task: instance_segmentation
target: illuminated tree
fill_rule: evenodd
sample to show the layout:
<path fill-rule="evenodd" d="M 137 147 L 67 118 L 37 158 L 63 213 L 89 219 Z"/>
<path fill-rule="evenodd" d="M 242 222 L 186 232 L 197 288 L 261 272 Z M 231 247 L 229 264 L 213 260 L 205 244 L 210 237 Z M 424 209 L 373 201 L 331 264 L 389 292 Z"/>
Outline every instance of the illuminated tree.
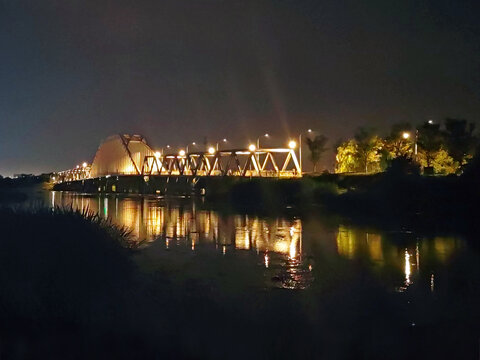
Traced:
<path fill-rule="evenodd" d="M 316 168 L 321 156 L 326 150 L 326 146 L 325 146 L 328 140 L 324 135 L 317 135 L 312 139 L 307 137 L 306 142 L 310 152 L 310 154 L 309 158 L 312 163 L 313 167 L 313 172 L 316 172 Z"/>
<path fill-rule="evenodd" d="M 428 166 L 433 167 L 434 173 L 446 175 L 451 174 L 455 174 L 460 169 L 460 164 L 451 157 L 447 151 L 441 148 L 441 149 L 435 152 L 430 154 L 430 162 Z M 427 167 L 427 158 L 425 150 L 421 150 L 418 154 L 417 159 L 418 163 L 423 167 Z"/>
<path fill-rule="evenodd" d="M 353 172 L 358 171 L 359 165 L 358 158 L 357 154 L 358 154 L 357 144 L 354 140 L 350 140 L 339 144 L 337 147 L 336 161 L 335 170 L 336 173 L 340 173 Z"/>
<path fill-rule="evenodd" d="M 412 134 L 412 127 L 409 123 L 393 124 L 391 132 L 386 138 L 384 142 L 384 148 L 386 151 L 388 159 L 393 159 L 399 157 L 410 157 L 413 155 L 413 151 L 415 138 L 415 134 Z"/>
<path fill-rule="evenodd" d="M 381 139 L 375 134 L 373 130 L 361 127 L 357 131 L 354 136 L 356 142 L 357 148 L 357 155 L 360 167 L 366 173 L 371 172 L 380 171 L 380 164 L 381 156 L 380 151 L 383 147 L 383 143 Z"/>

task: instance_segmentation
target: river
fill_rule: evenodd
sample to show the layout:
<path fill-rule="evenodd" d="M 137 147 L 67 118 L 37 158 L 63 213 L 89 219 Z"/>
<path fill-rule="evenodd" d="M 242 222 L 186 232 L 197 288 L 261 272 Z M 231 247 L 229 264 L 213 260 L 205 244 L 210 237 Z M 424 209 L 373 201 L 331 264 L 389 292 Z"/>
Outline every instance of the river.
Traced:
<path fill-rule="evenodd" d="M 374 272 L 380 281 L 393 291 L 403 292 L 414 283 L 434 293 L 440 274 L 445 272 L 451 259 L 467 247 L 466 242 L 461 237 L 443 236 L 420 237 L 410 231 L 396 232 L 381 231 L 350 225 L 337 219 L 325 218 L 313 214 L 303 219 L 296 217 L 259 217 L 254 215 L 225 213 L 205 208 L 201 201 L 188 198 L 168 198 L 110 195 L 87 195 L 52 191 L 47 194 L 50 206 L 70 207 L 97 212 L 102 216 L 111 218 L 114 222 L 129 229 L 133 238 L 138 241 L 141 249 L 137 257 L 141 263 L 154 267 L 156 262 L 173 262 L 180 258 L 183 263 L 191 258 L 200 263 L 202 258 L 209 261 L 213 257 L 226 257 L 252 265 L 252 277 L 262 276 L 263 286 L 290 289 L 305 289 L 315 281 L 313 269 L 319 261 L 317 254 L 337 260 L 332 271 L 337 272 L 349 262 L 360 262 L 365 267 Z M 322 273 L 323 277 L 336 276 L 331 273 Z"/>

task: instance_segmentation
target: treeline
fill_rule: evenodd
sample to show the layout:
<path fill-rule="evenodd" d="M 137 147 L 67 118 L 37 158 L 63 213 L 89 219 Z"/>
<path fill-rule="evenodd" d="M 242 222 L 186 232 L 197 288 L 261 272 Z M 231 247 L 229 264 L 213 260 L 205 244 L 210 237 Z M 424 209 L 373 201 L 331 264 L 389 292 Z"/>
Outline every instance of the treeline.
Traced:
<path fill-rule="evenodd" d="M 383 171 L 391 164 L 394 159 L 400 159 L 410 162 L 412 166 L 422 170 L 426 174 L 459 174 L 473 157 L 475 150 L 479 143 L 478 138 L 475 133 L 475 124 L 462 119 L 447 118 L 443 124 L 436 123 L 430 120 L 415 128 L 409 123 L 396 124 L 392 126 L 390 133 L 383 137 L 379 136 L 372 128 L 361 127 L 356 132 L 353 138 L 346 141 L 340 141 L 336 146 L 336 156 L 335 173 L 373 173 Z"/>

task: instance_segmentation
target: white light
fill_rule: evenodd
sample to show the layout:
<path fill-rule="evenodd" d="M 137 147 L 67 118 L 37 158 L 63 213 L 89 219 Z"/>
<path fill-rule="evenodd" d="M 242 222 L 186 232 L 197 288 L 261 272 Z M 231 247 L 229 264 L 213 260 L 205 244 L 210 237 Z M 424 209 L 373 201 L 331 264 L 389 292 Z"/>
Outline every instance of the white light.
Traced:
<path fill-rule="evenodd" d="M 165 146 L 168 148 L 170 148 L 170 145 Z"/>
<path fill-rule="evenodd" d="M 263 136 L 268 137 L 269 137 L 269 134 L 267 133 Z"/>
<path fill-rule="evenodd" d="M 179 155 L 181 156 L 185 156 L 185 149 L 184 151 L 183 149 L 179 151 Z"/>
<path fill-rule="evenodd" d="M 227 142 L 227 139 L 225 138 L 224 137 L 223 142 Z"/>
<path fill-rule="evenodd" d="M 214 154 L 215 152 L 215 148 L 211 147 L 209 147 L 208 151 L 210 154 Z"/>
<path fill-rule="evenodd" d="M 197 142 L 192 142 L 192 146 L 193 144 L 195 147 L 196 143 Z"/>
<path fill-rule="evenodd" d="M 295 141 L 294 140 L 290 140 L 288 144 L 289 148 L 294 149 L 296 146 L 297 145 Z"/>
<path fill-rule="evenodd" d="M 256 146 L 254 144 L 250 144 L 248 148 L 250 152 L 251 151 L 252 152 L 256 150 Z"/>
<path fill-rule="evenodd" d="M 312 131 L 312 129 L 308 129 L 308 132 L 311 133 Z"/>
<path fill-rule="evenodd" d="M 161 155 L 161 153 L 157 151 L 156 153 L 155 151 L 155 157 L 159 158 Z"/>
<path fill-rule="evenodd" d="M 83 162 L 82 167 L 85 168 L 87 167 L 87 163 L 85 162 Z"/>
<path fill-rule="evenodd" d="M 433 120 L 428 120 L 428 124 L 433 124 Z"/>
<path fill-rule="evenodd" d="M 403 132 L 402 136 L 404 139 L 408 139 L 410 136 L 411 135 L 407 132 Z"/>
<path fill-rule="evenodd" d="M 77 169 L 80 168 L 80 165 L 77 165 L 76 167 Z"/>

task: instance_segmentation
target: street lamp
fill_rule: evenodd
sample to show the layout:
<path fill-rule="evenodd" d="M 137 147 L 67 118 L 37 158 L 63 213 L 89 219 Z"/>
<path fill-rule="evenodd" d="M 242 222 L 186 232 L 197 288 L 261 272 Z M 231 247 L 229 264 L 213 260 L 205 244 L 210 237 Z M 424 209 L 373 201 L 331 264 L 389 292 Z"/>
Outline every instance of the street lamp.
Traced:
<path fill-rule="evenodd" d="M 156 158 L 159 158 L 161 156 L 161 152 L 157 151 L 156 151 L 154 155 L 155 155 Z"/>
<path fill-rule="evenodd" d="M 291 149 L 295 149 L 297 145 L 296 141 L 292 140 L 290 140 L 288 144 L 289 148 Z"/>
<path fill-rule="evenodd" d="M 85 168 L 87 167 L 87 163 L 85 162 L 83 162 L 82 167 Z"/>
<path fill-rule="evenodd" d="M 254 152 L 256 150 L 256 146 L 254 144 L 250 144 L 248 148 L 250 152 Z"/>
<path fill-rule="evenodd" d="M 405 139 L 405 140 L 410 138 L 410 133 L 406 132 L 403 132 L 402 135 L 403 139 Z"/>
<path fill-rule="evenodd" d="M 213 147 L 209 147 L 208 149 L 208 153 L 213 155 L 215 152 L 215 148 Z"/>
<path fill-rule="evenodd" d="M 257 148 L 260 148 L 260 144 L 259 142 L 261 137 L 269 138 L 270 135 L 267 133 L 264 134 L 264 135 L 257 138 Z"/>
<path fill-rule="evenodd" d="M 219 148 L 219 142 L 217 142 L 216 145 L 216 149 L 218 152 Z M 224 143 L 228 142 L 227 141 L 227 139 L 225 138 L 221 141 Z"/>
<path fill-rule="evenodd" d="M 189 153 L 189 146 L 190 144 L 186 146 L 186 152 Z M 196 142 L 192 142 L 191 144 L 192 146 L 196 146 Z"/>
<path fill-rule="evenodd" d="M 183 155 L 184 157 L 186 153 L 185 150 L 181 149 L 179 152 L 179 155 L 183 157 Z"/>

